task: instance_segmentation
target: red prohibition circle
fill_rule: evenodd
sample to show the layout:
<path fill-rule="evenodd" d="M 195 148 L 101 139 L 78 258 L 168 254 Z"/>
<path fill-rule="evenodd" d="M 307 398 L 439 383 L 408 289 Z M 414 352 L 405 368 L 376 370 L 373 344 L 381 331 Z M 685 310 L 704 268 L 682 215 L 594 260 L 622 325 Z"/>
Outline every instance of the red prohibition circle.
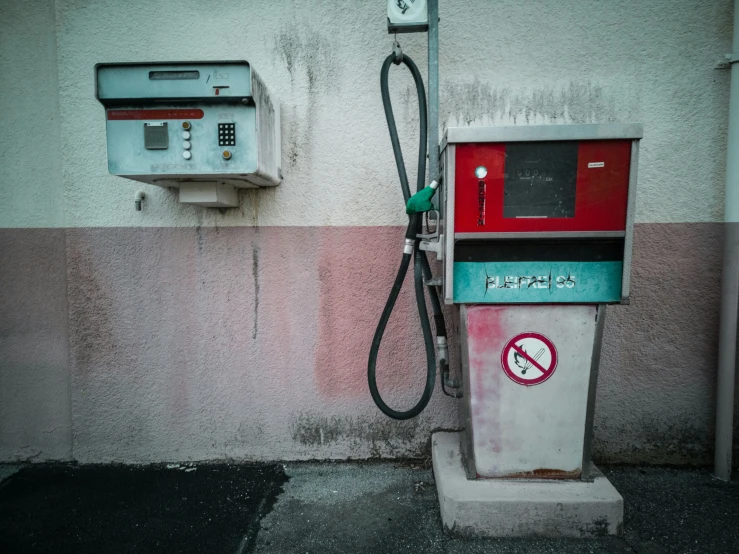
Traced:
<path fill-rule="evenodd" d="M 531 386 L 541 384 L 550 378 L 554 372 L 557 366 L 558 357 L 556 348 L 552 341 L 542 334 L 531 332 L 527 332 L 516 335 L 506 345 L 503 350 L 501 358 L 502 366 L 505 373 L 512 381 L 525 386 Z M 528 338 L 534 338 L 541 341 L 550 350 L 551 358 L 551 363 L 549 367 L 545 369 L 540 365 L 526 353 L 522 351 L 517 347 L 516 342 Z M 518 353 L 522 355 L 538 369 L 543 374 L 534 379 L 524 379 L 514 373 L 508 365 L 508 357 L 512 349 L 515 349 Z"/>

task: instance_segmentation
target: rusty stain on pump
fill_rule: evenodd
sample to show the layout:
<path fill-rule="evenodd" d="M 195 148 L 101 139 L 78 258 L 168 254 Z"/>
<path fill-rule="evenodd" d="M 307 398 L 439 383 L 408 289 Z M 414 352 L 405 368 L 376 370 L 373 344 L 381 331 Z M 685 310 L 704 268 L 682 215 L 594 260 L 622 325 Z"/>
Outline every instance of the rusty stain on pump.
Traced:
<path fill-rule="evenodd" d="M 511 479 L 577 479 L 581 477 L 581 469 L 569 471 L 547 468 L 539 468 L 531 471 L 519 472 L 502 476 L 500 478 Z M 479 474 L 477 478 L 483 478 Z"/>

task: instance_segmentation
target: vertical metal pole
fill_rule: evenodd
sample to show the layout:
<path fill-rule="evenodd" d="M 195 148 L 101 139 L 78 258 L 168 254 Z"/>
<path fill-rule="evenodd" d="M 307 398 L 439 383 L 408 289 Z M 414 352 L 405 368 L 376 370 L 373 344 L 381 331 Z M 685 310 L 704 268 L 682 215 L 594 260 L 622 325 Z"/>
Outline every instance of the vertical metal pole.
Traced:
<path fill-rule="evenodd" d="M 428 159 L 428 176 L 429 182 L 438 178 L 439 172 L 439 72 L 438 49 L 438 0 L 428 0 Z M 438 204 L 437 194 L 433 201 Z"/>
<path fill-rule="evenodd" d="M 717 478 L 727 481 L 731 479 L 733 431 L 734 394 L 736 361 L 737 312 L 739 297 L 739 65 L 734 58 L 739 52 L 739 0 L 734 1 L 734 24 L 731 69 L 730 99 L 728 133 L 725 196 L 724 240 L 718 371 L 717 381 L 716 432 L 714 474 Z"/>

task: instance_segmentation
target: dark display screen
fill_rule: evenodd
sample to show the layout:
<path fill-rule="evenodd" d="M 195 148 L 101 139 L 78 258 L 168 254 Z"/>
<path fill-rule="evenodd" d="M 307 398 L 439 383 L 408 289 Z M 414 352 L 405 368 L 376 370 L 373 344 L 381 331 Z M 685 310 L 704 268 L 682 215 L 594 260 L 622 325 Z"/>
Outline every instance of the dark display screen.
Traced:
<path fill-rule="evenodd" d="M 144 123 L 144 143 L 146 149 L 168 149 L 168 122 L 162 122 L 160 123 Z"/>
<path fill-rule="evenodd" d="M 199 71 L 192 70 L 194 71 L 150 71 L 149 76 L 150 80 L 197 80 L 200 76 Z"/>
<path fill-rule="evenodd" d="M 578 158 L 578 144 L 575 140 L 568 142 L 514 142 L 506 145 L 505 161 L 503 218 L 575 218 L 576 186 Z"/>

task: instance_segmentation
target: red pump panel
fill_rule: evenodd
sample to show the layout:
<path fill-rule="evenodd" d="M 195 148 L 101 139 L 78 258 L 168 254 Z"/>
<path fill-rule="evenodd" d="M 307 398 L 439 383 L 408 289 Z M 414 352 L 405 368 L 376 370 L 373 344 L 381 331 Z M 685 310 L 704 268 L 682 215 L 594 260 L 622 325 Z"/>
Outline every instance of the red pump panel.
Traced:
<path fill-rule="evenodd" d="M 455 193 L 455 233 L 511 232 L 624 231 L 626 223 L 631 147 L 631 140 L 590 140 L 575 142 L 483 143 L 458 144 L 456 148 Z M 477 167 L 485 167 L 487 174 L 479 179 L 475 172 Z"/>

